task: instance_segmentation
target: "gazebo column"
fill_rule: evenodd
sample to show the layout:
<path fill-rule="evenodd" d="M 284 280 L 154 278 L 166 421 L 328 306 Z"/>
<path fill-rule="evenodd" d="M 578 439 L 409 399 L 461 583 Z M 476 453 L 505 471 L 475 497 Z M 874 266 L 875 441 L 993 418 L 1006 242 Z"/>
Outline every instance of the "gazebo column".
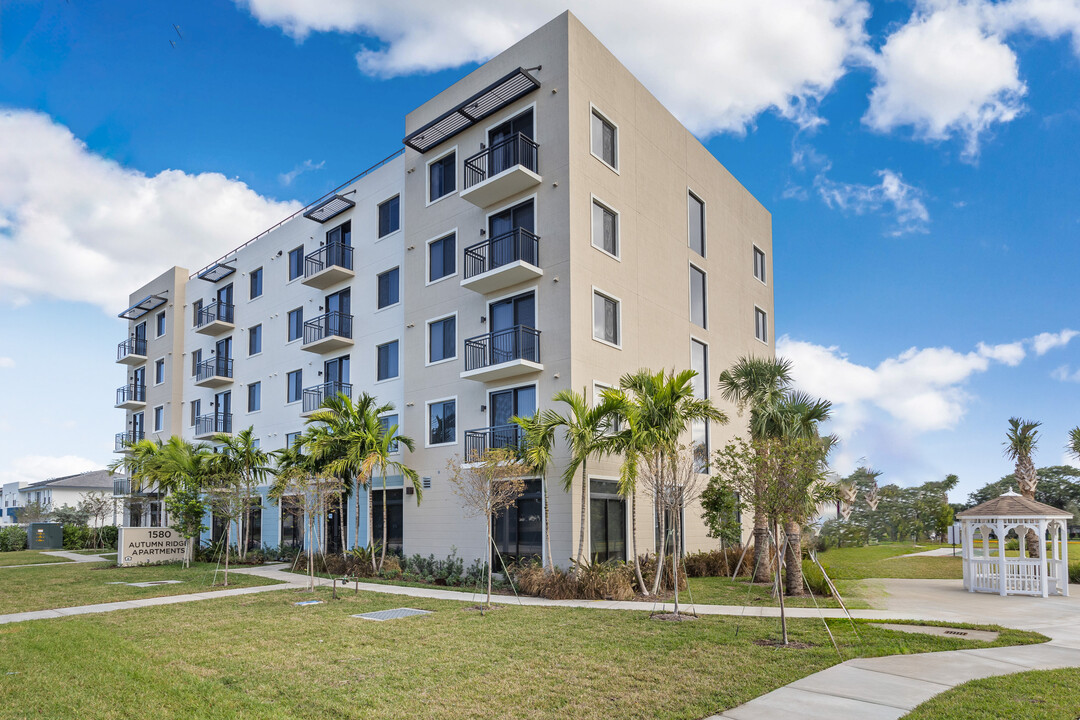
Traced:
<path fill-rule="evenodd" d="M 965 520 L 961 520 L 962 571 L 964 587 L 970 592 L 974 592 L 971 569 L 971 559 L 973 556 L 973 533 L 971 524 Z"/>
<path fill-rule="evenodd" d="M 1059 540 L 1059 552 L 1060 558 L 1059 583 L 1062 596 L 1068 597 L 1069 593 L 1069 578 L 1067 520 L 1061 520 L 1059 524 L 1058 536 Z"/>
<path fill-rule="evenodd" d="M 1002 597 L 1007 595 L 1006 571 L 1005 560 L 1005 537 L 1006 533 L 1004 520 L 999 517 L 996 527 L 995 532 L 998 542 L 998 561 L 999 583 L 999 593 Z"/>
<path fill-rule="evenodd" d="M 1039 544 L 1040 574 L 1040 588 L 1042 597 L 1048 597 L 1048 583 L 1049 565 L 1046 552 L 1046 533 L 1047 521 L 1039 518 L 1037 535 Z"/>

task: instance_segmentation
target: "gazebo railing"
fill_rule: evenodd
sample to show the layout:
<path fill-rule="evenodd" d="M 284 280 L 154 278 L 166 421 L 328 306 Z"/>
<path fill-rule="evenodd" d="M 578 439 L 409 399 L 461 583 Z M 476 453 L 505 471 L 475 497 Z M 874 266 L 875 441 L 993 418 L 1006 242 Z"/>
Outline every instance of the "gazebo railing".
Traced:
<path fill-rule="evenodd" d="M 998 592 L 1000 588 L 999 564 L 997 558 L 985 559 L 977 558 L 969 561 L 969 581 L 973 586 L 975 591 L 992 592 Z"/>
<path fill-rule="evenodd" d="M 1005 573 L 1006 593 L 1040 595 L 1042 594 L 1041 583 L 1042 565 L 1043 561 L 1039 559 L 1015 559 L 1005 558 Z"/>

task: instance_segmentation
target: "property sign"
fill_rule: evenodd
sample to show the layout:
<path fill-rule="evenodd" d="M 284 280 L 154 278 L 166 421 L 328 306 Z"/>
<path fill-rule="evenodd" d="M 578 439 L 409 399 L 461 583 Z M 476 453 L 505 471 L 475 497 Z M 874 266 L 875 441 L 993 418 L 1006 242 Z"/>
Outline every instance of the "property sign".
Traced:
<path fill-rule="evenodd" d="M 186 541 L 173 528 L 153 527 L 123 527 L 119 529 L 118 546 L 118 564 L 122 566 L 132 566 L 153 563 L 183 561 L 185 553 Z"/>

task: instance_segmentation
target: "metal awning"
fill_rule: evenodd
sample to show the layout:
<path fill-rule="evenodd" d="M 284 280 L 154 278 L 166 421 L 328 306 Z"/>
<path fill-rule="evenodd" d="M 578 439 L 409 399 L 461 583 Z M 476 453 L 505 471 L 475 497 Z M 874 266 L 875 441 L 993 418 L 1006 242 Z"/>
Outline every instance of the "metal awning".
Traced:
<path fill-rule="evenodd" d="M 197 278 L 215 283 L 227 277 L 235 272 L 235 267 L 222 263 L 215 263 L 197 274 Z"/>
<path fill-rule="evenodd" d="M 336 216 L 350 209 L 355 206 L 354 202 L 340 195 L 335 194 L 323 201 L 304 213 L 305 217 L 320 223 L 324 223 Z"/>
<path fill-rule="evenodd" d="M 540 82 L 525 69 L 520 67 L 465 101 L 409 135 L 403 141 L 405 145 L 421 153 L 425 152 L 540 87 Z"/>
<path fill-rule="evenodd" d="M 134 320 L 159 307 L 168 301 L 165 297 L 158 295 L 150 295 L 117 315 L 123 319 Z"/>

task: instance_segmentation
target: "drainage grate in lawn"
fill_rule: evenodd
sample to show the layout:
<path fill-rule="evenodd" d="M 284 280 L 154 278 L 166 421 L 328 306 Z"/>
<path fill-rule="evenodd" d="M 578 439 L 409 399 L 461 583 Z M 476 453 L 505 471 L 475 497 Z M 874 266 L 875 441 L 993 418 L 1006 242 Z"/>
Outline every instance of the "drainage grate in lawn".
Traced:
<path fill-rule="evenodd" d="M 431 614 L 431 612 L 409 608 L 398 608 L 386 610 L 366 613 L 362 614 L 352 615 L 352 617 L 381 622 L 384 621 L 419 615 L 424 615 Z"/>

